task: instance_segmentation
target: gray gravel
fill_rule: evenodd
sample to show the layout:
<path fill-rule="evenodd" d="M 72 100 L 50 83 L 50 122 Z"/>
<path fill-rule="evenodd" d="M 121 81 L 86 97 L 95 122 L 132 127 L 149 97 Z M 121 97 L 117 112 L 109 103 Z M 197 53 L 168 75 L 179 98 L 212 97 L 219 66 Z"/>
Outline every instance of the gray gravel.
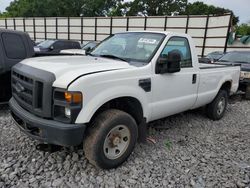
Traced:
<path fill-rule="evenodd" d="M 245 187 L 250 186 L 250 102 L 238 99 L 234 99 L 231 103 L 225 116 L 221 121 L 214 122 L 205 117 L 201 110 L 187 112 L 158 121 L 154 122 L 150 124 L 149 134 L 151 138 L 155 139 L 156 143 L 139 144 L 127 162 L 126 162 L 119 168 L 106 171 L 97 169 L 87 162 L 83 154 L 83 150 L 77 150 L 73 148 L 63 150 L 52 154 L 39 151 L 35 149 L 37 142 L 31 140 L 17 130 L 10 117 L 7 107 L 0 110 L 0 187 L 83 187 L 193 187 L 197 188 L 208 187 Z"/>

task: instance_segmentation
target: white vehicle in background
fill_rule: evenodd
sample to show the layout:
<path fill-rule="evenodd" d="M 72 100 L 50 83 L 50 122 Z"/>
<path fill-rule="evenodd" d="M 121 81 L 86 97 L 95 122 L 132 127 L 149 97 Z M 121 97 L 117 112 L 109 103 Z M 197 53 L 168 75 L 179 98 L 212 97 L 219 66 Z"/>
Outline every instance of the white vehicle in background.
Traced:
<path fill-rule="evenodd" d="M 61 50 L 60 53 L 61 54 L 78 55 L 86 55 L 86 51 L 82 49 L 68 49 L 64 50 Z"/>
<path fill-rule="evenodd" d="M 61 50 L 60 53 L 62 54 L 66 54 L 81 55 L 85 55 L 87 51 L 88 52 L 89 52 L 96 47 L 99 43 L 100 42 L 95 41 L 92 41 L 88 42 L 80 47 L 83 49 L 69 49 Z"/>
<path fill-rule="evenodd" d="M 199 64 L 194 45 L 191 36 L 169 32 L 161 32 L 145 31 L 143 32 L 127 32 L 115 34 L 100 44 L 90 53 L 86 56 L 68 56 L 36 58 L 25 60 L 13 67 L 12 72 L 12 86 L 13 96 L 9 103 L 12 116 L 19 128 L 30 137 L 46 143 L 64 146 L 75 146 L 83 144 L 84 152 L 88 160 L 98 167 L 107 169 L 116 167 L 123 163 L 133 151 L 137 140 L 145 140 L 147 123 L 168 116 L 188 110 L 205 106 L 208 117 L 216 121 L 223 117 L 227 106 L 229 96 L 237 91 L 239 83 L 240 71 L 240 66 L 231 66 L 211 64 Z"/>

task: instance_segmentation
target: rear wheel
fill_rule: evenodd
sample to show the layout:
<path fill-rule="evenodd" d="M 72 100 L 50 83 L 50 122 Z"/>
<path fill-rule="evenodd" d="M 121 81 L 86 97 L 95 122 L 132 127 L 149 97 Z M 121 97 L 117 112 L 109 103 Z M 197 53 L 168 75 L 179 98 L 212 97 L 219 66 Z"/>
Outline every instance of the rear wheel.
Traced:
<path fill-rule="evenodd" d="M 213 120 L 217 120 L 221 119 L 224 115 L 228 102 L 228 92 L 224 90 L 220 90 L 219 92 L 213 101 L 209 104 L 207 106 L 206 112 L 208 117 Z"/>
<path fill-rule="evenodd" d="M 112 109 L 104 112 L 98 115 L 91 126 L 88 130 L 87 136 L 84 142 L 84 149 L 85 155 L 89 162 L 98 167 L 105 169 L 115 168 L 124 162 L 129 156 L 132 152 L 136 143 L 138 135 L 138 131 L 136 123 L 134 119 L 128 114 L 124 112 L 119 110 Z"/>

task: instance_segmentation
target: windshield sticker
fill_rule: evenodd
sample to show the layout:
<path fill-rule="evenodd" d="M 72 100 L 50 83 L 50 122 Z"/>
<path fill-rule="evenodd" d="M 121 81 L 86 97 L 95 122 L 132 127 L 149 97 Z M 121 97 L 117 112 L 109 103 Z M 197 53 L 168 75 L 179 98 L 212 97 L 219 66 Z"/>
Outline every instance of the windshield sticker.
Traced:
<path fill-rule="evenodd" d="M 158 41 L 154 39 L 140 38 L 138 42 L 140 43 L 151 44 L 156 44 L 157 42 Z"/>

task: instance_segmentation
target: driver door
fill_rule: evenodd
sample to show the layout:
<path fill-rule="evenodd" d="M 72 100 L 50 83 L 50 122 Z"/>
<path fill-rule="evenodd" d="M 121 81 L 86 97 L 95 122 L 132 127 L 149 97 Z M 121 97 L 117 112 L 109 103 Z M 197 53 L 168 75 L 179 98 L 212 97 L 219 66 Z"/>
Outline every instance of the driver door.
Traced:
<path fill-rule="evenodd" d="M 196 100 L 197 96 L 197 91 L 198 87 L 197 78 L 198 74 L 197 70 L 193 67 L 192 62 L 192 56 L 189 44 L 188 39 L 183 37 L 171 37 L 164 48 L 160 56 L 161 57 L 167 57 L 169 52 L 173 50 L 177 50 L 181 55 L 181 68 L 180 72 L 172 73 L 154 74 L 152 81 L 153 100 L 152 103 L 152 119 L 157 119 L 161 118 L 181 112 L 190 109 L 194 104 Z"/>

